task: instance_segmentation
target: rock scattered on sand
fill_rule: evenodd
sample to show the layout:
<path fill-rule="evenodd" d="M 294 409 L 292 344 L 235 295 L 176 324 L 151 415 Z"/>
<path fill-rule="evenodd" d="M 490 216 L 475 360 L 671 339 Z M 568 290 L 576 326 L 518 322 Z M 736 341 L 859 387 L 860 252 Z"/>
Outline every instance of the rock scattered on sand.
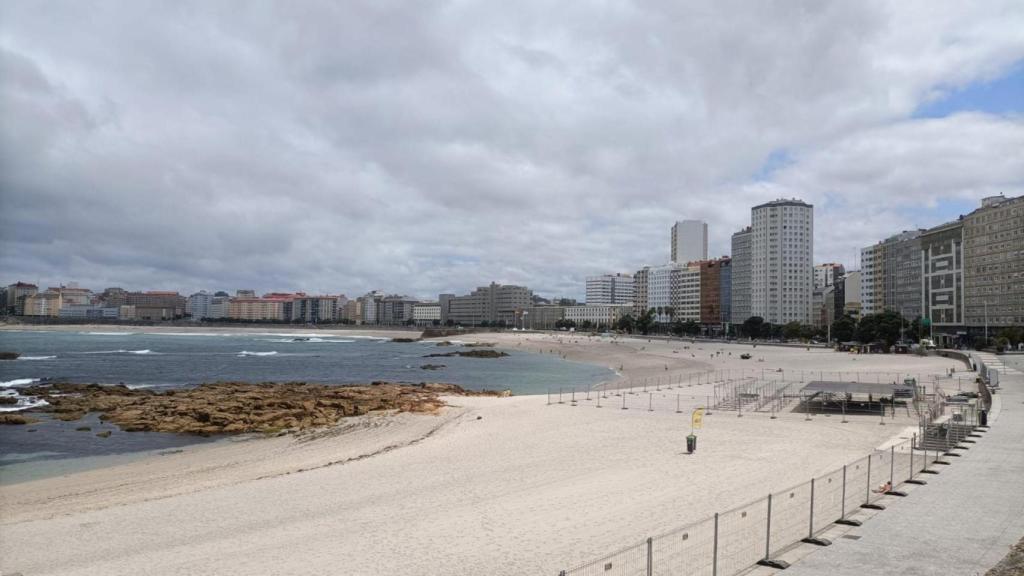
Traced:
<path fill-rule="evenodd" d="M 437 370 L 441 369 L 446 368 L 446 365 L 440 364 L 425 364 L 420 366 L 421 369 L 426 370 Z"/>
<path fill-rule="evenodd" d="M 38 419 L 33 418 L 20 414 L 5 413 L 7 414 L 0 414 L 0 425 L 23 425 L 38 422 Z"/>
<path fill-rule="evenodd" d="M 487 349 L 482 350 L 456 351 L 445 353 L 437 353 L 425 355 L 424 358 L 439 357 L 451 357 L 456 356 L 478 358 L 498 358 L 508 356 L 505 352 Z"/>
<path fill-rule="evenodd" d="M 91 427 L 89 426 L 81 426 L 74 429 L 77 431 L 91 431 Z"/>
<path fill-rule="evenodd" d="M 112 432 L 108 430 L 107 431 L 103 431 L 96 434 L 97 437 L 103 438 L 107 438 L 111 436 Z"/>
<path fill-rule="evenodd" d="M 361 415 L 372 411 L 395 410 L 402 412 L 434 413 L 445 405 L 441 395 L 468 395 L 508 396 L 507 392 L 473 392 L 451 384 L 431 384 L 409 385 L 375 382 L 368 386 L 332 386 L 299 382 L 259 384 L 224 382 L 201 385 L 193 388 L 156 391 L 149 389 L 131 389 L 122 385 L 103 386 L 96 384 L 55 383 L 26 387 L 25 392 L 46 400 L 50 405 L 37 410 L 53 413 L 60 420 L 71 420 L 91 412 L 99 412 L 101 420 L 115 424 L 125 431 L 152 431 L 206 435 L 260 432 L 274 434 L 287 430 L 300 430 L 337 424 L 342 418 Z"/>

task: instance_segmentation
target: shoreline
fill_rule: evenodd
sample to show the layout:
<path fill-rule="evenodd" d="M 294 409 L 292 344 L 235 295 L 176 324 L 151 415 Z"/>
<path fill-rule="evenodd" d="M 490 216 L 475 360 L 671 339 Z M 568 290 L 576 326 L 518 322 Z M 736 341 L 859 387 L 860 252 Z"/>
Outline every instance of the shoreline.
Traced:
<path fill-rule="evenodd" d="M 903 435 L 917 420 L 900 414 L 880 427 L 877 417 L 852 416 L 847 424 L 820 415 L 809 421 L 801 414 L 786 412 L 771 420 L 766 413 L 708 415 L 696 456 L 686 456 L 682 441 L 689 429 L 689 410 L 704 403 L 706 385 L 642 395 L 608 396 L 607 402 L 630 402 L 632 410 L 596 409 L 597 393 L 577 406 L 548 404 L 544 396 L 450 398 L 438 415 L 373 414 L 309 434 L 199 446 L 183 452 L 66 476 L 1 487 L 4 571 L 127 574 L 161 565 L 157 573 L 329 572 L 342 557 L 351 574 L 493 573 L 554 572 L 578 561 L 587 561 L 632 542 L 823 474 Z M 706 343 L 684 351 L 681 343 L 623 339 L 614 342 L 589 337 L 526 333 L 470 334 L 458 340 L 493 342 L 499 347 L 549 354 L 617 369 L 623 378 L 637 379 L 752 366 L 734 353 L 752 347 L 731 344 L 732 355 L 716 355 Z M 838 352 L 757 348 L 761 368 L 917 371 L 940 374 L 955 363 L 950 359 L 910 357 L 852 357 Z M 55 536 L 74 543 L 47 558 L 32 552 L 28 542 Z M 184 555 L 172 543 L 187 533 L 197 544 Z M 189 513 L 203 509 L 204 522 L 196 526 Z M 458 561 L 439 564 L 438 550 Z M 85 521 L 96 528 L 84 532 L 76 527 Z"/>

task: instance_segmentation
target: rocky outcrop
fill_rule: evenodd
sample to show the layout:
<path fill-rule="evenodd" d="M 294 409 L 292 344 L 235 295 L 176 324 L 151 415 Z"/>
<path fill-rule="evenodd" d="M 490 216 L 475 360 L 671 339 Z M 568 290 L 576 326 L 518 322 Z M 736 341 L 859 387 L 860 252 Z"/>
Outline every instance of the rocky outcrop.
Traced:
<path fill-rule="evenodd" d="M 437 370 L 441 369 L 446 368 L 446 365 L 440 364 L 425 364 L 420 366 L 421 369 L 426 370 Z"/>
<path fill-rule="evenodd" d="M 22 414 L 4 413 L 6 414 L 0 414 L 0 425 L 23 425 L 38 422 L 38 420 Z"/>
<path fill-rule="evenodd" d="M 483 349 L 481 350 L 456 351 L 445 353 L 437 353 L 425 355 L 424 358 L 439 357 L 451 357 L 456 356 L 478 358 L 498 358 L 508 356 L 508 354 L 504 352 L 488 349 Z"/>
<path fill-rule="evenodd" d="M 20 353 L 12 352 L 0 351 L 0 360 L 16 360 L 20 355 Z"/>
<path fill-rule="evenodd" d="M 394 338 L 390 341 L 398 343 L 413 343 L 421 340 L 418 338 L 413 338 L 402 337 L 398 338 Z"/>
<path fill-rule="evenodd" d="M 51 412 L 56 418 L 67 421 L 77 420 L 89 412 L 99 412 L 101 420 L 117 424 L 123 431 L 154 431 L 205 435 L 259 432 L 270 433 L 334 425 L 343 418 L 375 411 L 392 410 L 403 412 L 433 413 L 445 405 L 441 395 L 483 395 L 502 396 L 506 393 L 468 391 L 451 384 L 431 384 L 409 385 L 379 382 L 366 386 L 337 386 L 301 383 L 268 383 L 258 384 L 226 382 L 201 385 L 193 388 L 162 391 L 92 384 L 55 383 L 25 387 L 23 392 L 46 400 L 50 405 L 37 410 Z"/>

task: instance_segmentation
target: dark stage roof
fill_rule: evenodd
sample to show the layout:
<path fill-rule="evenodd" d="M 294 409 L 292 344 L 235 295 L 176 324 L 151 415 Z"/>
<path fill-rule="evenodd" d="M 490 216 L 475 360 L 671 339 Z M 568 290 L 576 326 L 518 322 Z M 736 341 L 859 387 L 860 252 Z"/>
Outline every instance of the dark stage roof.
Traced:
<path fill-rule="evenodd" d="M 857 382 L 823 381 L 812 381 L 800 390 L 805 394 L 821 393 L 844 394 L 857 394 L 879 396 L 890 396 L 894 393 L 907 396 L 912 396 L 914 392 L 914 386 Z"/>

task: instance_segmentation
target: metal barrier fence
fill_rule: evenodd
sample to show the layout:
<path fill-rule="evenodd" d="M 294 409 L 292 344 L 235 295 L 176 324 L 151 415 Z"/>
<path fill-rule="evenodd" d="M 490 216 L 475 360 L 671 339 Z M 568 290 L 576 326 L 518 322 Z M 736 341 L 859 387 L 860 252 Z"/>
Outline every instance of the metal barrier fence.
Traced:
<path fill-rule="evenodd" d="M 938 453 L 932 454 L 918 449 L 916 437 L 890 446 L 809 481 L 683 527 L 641 541 L 602 558 L 559 572 L 560 576 L 733 576 L 757 564 L 779 567 L 788 565 L 779 557 L 797 543 L 804 542 L 828 546 L 829 541 L 820 536 L 835 523 L 860 525 L 849 517 L 861 508 L 884 509 L 879 501 L 885 496 L 906 496 L 898 488 L 907 484 L 924 484 L 917 477 L 940 459 Z"/>
<path fill-rule="evenodd" d="M 679 388 L 731 383 L 735 384 L 748 379 L 793 383 L 809 382 L 817 380 L 874 383 L 901 383 L 908 378 L 915 378 L 919 385 L 929 384 L 934 386 L 942 382 L 948 382 L 955 377 L 949 374 L 935 374 L 900 372 L 821 371 L 744 368 L 745 369 L 728 369 L 622 379 L 614 382 L 603 382 L 596 385 L 592 389 L 610 392 L 628 391 L 632 393 L 643 391 Z"/>

